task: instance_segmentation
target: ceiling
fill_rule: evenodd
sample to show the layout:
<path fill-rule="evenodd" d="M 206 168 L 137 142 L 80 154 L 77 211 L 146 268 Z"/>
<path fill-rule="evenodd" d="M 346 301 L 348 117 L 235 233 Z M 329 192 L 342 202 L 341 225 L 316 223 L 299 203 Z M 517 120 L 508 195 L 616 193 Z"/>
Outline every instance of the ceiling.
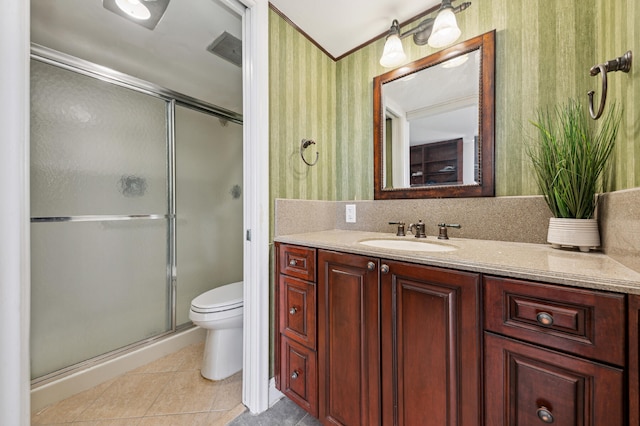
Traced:
<path fill-rule="evenodd" d="M 153 31 L 134 23 L 103 8 L 101 0 L 31 0 L 31 38 L 33 42 L 118 71 L 235 112 L 242 113 L 242 69 L 207 51 L 207 47 L 225 30 L 237 38 L 242 38 L 242 25 L 240 16 L 219 0 L 171 0 L 165 14 Z"/>
<path fill-rule="evenodd" d="M 235 112 L 242 113 L 242 73 L 240 68 L 206 51 L 206 47 L 225 30 L 238 38 L 242 37 L 241 17 L 230 7 L 237 0 L 171 0 L 165 14 L 153 31 L 131 22 L 103 8 L 101 0 L 31 0 L 31 36 L 33 42 L 145 80 L 161 86 Z M 272 0 L 273 5 L 326 51 L 335 58 L 386 32 L 394 18 L 403 22 L 437 4 L 439 0 Z"/>
<path fill-rule="evenodd" d="M 395 18 L 402 23 L 440 3 L 441 0 L 289 0 L 269 0 L 272 4 L 335 58 L 339 57 L 353 49 L 386 32 Z"/>

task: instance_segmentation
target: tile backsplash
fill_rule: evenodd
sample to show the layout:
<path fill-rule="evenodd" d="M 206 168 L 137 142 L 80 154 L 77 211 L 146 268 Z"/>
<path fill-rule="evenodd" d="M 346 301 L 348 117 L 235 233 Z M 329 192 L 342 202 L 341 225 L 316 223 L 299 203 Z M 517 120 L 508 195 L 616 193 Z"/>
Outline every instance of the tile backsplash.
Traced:
<path fill-rule="evenodd" d="M 601 243 L 606 254 L 628 267 L 640 272 L 640 188 L 636 188 L 603 194 L 599 202 L 598 212 L 600 221 Z"/>
<path fill-rule="evenodd" d="M 438 231 L 437 224 L 442 222 L 460 224 L 462 229 L 450 229 L 450 237 L 457 237 L 489 240 L 545 243 L 550 213 L 541 196 L 515 196 L 509 197 L 449 199 L 342 201 L 276 200 L 275 218 L 275 236 L 281 235 L 330 229 L 338 229 L 395 233 L 395 227 L 387 223 L 391 221 L 403 221 L 408 225 L 422 220 L 426 225 L 427 235 L 436 235 Z M 347 204 L 356 204 L 356 223 L 346 223 L 345 208 Z"/>

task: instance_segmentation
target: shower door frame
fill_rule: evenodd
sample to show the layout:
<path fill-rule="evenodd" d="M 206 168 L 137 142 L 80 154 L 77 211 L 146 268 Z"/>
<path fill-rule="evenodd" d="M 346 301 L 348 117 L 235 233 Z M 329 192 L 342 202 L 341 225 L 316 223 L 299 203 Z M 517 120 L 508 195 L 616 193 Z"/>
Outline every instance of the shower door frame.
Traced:
<path fill-rule="evenodd" d="M 193 327 L 189 324 L 178 326 L 176 317 L 177 305 L 177 279 L 176 196 L 175 117 L 176 105 L 178 105 L 227 120 L 243 126 L 242 115 L 139 79 L 70 55 L 33 43 L 31 47 L 31 59 L 37 61 L 153 97 L 165 101 L 165 120 L 166 136 L 165 143 L 167 160 L 166 177 L 167 214 L 102 215 L 51 217 L 31 217 L 31 223 L 45 223 L 105 221 L 167 220 L 166 239 L 167 254 L 166 265 L 166 285 L 168 297 L 170 326 L 168 330 L 71 365 L 31 380 L 32 385 L 41 385 L 57 379 L 65 375 L 101 361 L 111 359 L 133 349 L 175 333 Z"/>

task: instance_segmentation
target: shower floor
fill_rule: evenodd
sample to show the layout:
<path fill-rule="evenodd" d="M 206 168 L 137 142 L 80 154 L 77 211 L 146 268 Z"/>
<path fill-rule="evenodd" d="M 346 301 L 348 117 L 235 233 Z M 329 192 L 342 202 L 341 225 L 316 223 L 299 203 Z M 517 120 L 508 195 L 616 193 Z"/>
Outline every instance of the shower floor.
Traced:
<path fill-rule="evenodd" d="M 32 414 L 31 425 L 75 424 L 79 425 L 104 426 L 187 425 L 225 425 L 245 411 L 242 401 L 242 376 L 241 372 L 221 381 L 213 382 L 202 378 L 199 371 L 204 344 L 200 343 L 190 346 L 95 387 L 54 404 Z"/>

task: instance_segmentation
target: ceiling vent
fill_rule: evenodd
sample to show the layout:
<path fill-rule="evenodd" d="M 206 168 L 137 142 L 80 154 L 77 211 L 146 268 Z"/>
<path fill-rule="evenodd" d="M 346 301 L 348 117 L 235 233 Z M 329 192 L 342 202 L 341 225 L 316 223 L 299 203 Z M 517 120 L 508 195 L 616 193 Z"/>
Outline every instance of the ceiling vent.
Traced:
<path fill-rule="evenodd" d="M 242 41 L 225 31 L 207 47 L 207 51 L 208 51 L 223 58 L 239 67 L 242 67 Z"/>

